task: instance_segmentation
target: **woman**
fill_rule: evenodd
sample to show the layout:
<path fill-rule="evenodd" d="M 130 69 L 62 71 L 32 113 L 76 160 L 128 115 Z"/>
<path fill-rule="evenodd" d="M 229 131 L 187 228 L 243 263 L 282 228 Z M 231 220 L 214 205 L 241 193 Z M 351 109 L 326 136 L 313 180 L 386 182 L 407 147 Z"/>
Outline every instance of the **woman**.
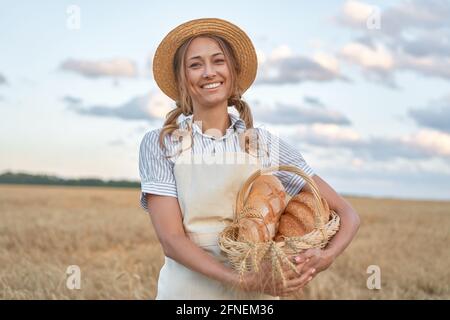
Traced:
<path fill-rule="evenodd" d="M 173 30 L 163 39 L 154 56 L 153 65 L 154 78 L 161 90 L 176 102 L 176 108 L 168 113 L 163 128 L 147 132 L 140 145 L 141 205 L 149 214 L 165 255 L 165 263 L 159 274 L 157 299 L 275 299 L 295 293 L 308 283 L 316 274 L 328 268 L 337 256 L 348 246 L 359 226 L 359 219 L 354 209 L 308 166 L 299 152 L 266 130 L 254 127 L 250 107 L 240 98 L 256 78 L 257 61 L 255 50 L 249 37 L 237 26 L 221 19 L 198 19 L 184 23 Z M 231 222 L 236 194 L 244 181 L 259 168 L 276 164 L 291 164 L 302 169 L 313 178 L 330 207 L 339 214 L 341 221 L 340 230 L 325 249 L 310 249 L 293 258 L 297 265 L 297 273 L 286 269 L 287 282 L 284 287 L 278 279 L 271 279 L 271 272 L 247 273 L 242 280 L 232 269 L 218 246 L 218 234 Z M 300 177 L 284 172 L 276 172 L 289 195 L 296 195 L 306 183 Z M 234 106 L 240 116 L 228 112 L 228 106 Z M 275 283 L 268 287 L 262 283 Z"/>

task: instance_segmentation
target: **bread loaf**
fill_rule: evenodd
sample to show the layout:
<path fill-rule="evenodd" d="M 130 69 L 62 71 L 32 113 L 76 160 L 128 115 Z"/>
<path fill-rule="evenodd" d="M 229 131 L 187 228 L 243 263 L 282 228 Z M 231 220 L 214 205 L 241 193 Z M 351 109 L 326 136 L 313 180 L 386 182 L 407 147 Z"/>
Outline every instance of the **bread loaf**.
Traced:
<path fill-rule="evenodd" d="M 283 241 L 283 236 L 290 237 L 302 236 L 309 233 L 315 229 L 315 215 L 316 209 L 314 197 L 312 193 L 308 191 L 303 191 L 291 198 L 286 207 L 286 208 L 280 218 L 278 229 L 275 237 L 275 241 Z M 330 210 L 326 200 L 322 198 L 322 203 L 325 209 L 321 214 L 324 222 L 328 222 L 330 217 Z"/>
<path fill-rule="evenodd" d="M 277 230 L 280 217 L 286 206 L 286 194 L 283 185 L 276 176 L 270 175 L 260 175 L 253 183 L 251 187 L 247 198 L 244 204 L 244 217 L 240 218 L 238 222 L 239 226 L 237 241 L 246 241 L 254 243 L 267 241 L 274 238 Z"/>

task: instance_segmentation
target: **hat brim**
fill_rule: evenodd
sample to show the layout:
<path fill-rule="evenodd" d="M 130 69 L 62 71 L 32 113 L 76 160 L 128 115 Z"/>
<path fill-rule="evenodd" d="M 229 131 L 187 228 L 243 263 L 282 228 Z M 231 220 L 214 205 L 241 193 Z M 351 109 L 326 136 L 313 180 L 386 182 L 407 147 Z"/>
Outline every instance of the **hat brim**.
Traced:
<path fill-rule="evenodd" d="M 177 102 L 178 96 L 178 92 L 176 84 L 176 80 L 173 68 L 173 62 L 176 51 L 186 40 L 194 36 L 205 34 L 212 34 L 217 35 L 225 39 L 231 46 L 240 65 L 241 71 L 238 77 L 238 84 L 242 94 L 248 89 L 255 79 L 257 70 L 257 57 L 255 49 L 250 39 L 245 32 L 235 25 L 225 20 L 214 18 L 203 18 L 189 21 L 178 26 L 167 34 L 158 47 L 155 53 L 153 61 L 153 73 L 155 81 L 161 90 L 168 96 Z"/>

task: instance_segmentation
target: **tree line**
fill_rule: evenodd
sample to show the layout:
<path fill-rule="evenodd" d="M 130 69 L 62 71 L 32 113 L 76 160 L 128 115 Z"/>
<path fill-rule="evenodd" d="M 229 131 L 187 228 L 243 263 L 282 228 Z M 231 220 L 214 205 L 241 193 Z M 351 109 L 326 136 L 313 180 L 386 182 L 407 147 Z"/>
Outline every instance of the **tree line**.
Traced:
<path fill-rule="evenodd" d="M 0 183 L 5 184 L 25 184 L 48 185 L 56 185 L 79 186 L 94 186 L 115 187 L 136 188 L 140 187 L 140 182 L 136 181 L 122 180 L 104 180 L 96 178 L 68 179 L 66 179 L 51 175 L 42 175 L 23 173 L 15 173 L 7 171 L 7 172 L 0 174 Z"/>

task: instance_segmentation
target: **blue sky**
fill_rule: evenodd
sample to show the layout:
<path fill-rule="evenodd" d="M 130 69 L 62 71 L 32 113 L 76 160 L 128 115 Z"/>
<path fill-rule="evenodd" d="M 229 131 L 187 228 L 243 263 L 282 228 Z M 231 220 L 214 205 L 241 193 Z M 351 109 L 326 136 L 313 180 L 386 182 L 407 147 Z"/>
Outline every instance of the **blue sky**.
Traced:
<path fill-rule="evenodd" d="M 138 146 L 145 132 L 161 126 L 165 114 L 174 104 L 160 92 L 152 78 L 151 61 L 159 41 L 174 27 L 188 20 L 204 17 L 219 17 L 235 23 L 247 32 L 258 51 L 259 65 L 257 80 L 243 97 L 252 107 L 256 126 L 263 126 L 287 140 L 300 150 L 310 166 L 339 192 L 350 194 L 409 198 L 450 199 L 450 1 L 279 1 L 275 2 L 247 1 L 212 2 L 208 1 L 130 1 L 126 2 L 88 1 L 17 1 L 9 3 L 1 0 L 0 25 L 1 55 L 0 64 L 0 173 L 7 170 L 52 174 L 68 177 L 96 177 L 108 179 L 138 179 Z M 73 28 L 73 11 L 67 12 L 72 4 L 79 10 L 79 27 Z"/>

